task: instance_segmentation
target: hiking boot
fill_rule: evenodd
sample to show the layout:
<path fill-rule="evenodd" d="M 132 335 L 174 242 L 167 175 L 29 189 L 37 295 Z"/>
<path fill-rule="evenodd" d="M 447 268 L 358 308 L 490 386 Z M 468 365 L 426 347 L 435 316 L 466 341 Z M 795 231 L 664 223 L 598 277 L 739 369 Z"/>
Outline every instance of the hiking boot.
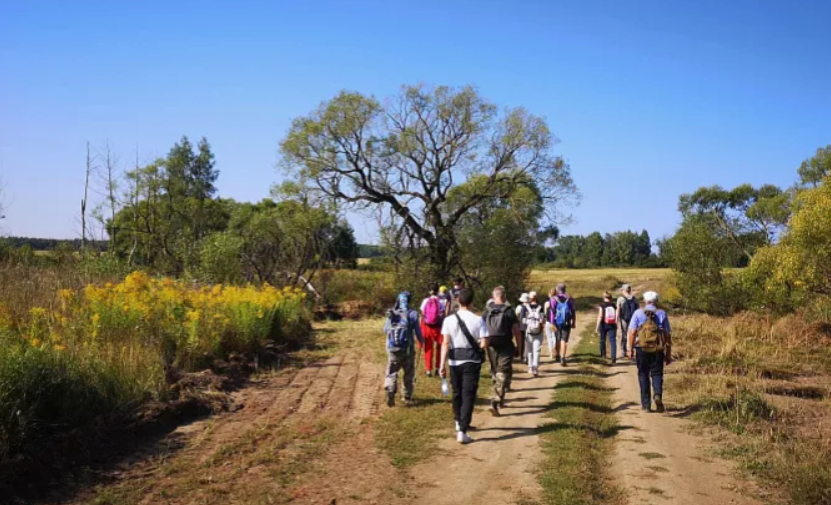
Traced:
<path fill-rule="evenodd" d="M 662 401 L 662 397 L 658 395 L 654 395 L 653 399 L 655 403 L 656 407 L 656 412 L 661 413 L 665 412 L 665 408 L 663 403 Z"/>
<path fill-rule="evenodd" d="M 566 367 L 567 366 L 565 357 L 562 357 L 560 362 L 562 367 Z"/>
<path fill-rule="evenodd" d="M 651 413 L 652 411 L 651 406 L 642 406 L 642 408 L 641 410 L 646 413 Z"/>
<path fill-rule="evenodd" d="M 500 416 L 499 407 L 499 402 L 493 401 L 492 401 L 490 406 L 489 411 L 494 417 L 498 417 Z"/>
<path fill-rule="evenodd" d="M 472 440 L 467 434 L 460 431 L 460 432 L 457 433 L 457 442 L 461 444 L 467 444 L 471 442 L 472 442 Z"/>
<path fill-rule="evenodd" d="M 395 393 L 393 392 L 389 392 L 388 390 L 387 395 L 387 406 L 390 407 L 394 407 L 395 405 Z"/>

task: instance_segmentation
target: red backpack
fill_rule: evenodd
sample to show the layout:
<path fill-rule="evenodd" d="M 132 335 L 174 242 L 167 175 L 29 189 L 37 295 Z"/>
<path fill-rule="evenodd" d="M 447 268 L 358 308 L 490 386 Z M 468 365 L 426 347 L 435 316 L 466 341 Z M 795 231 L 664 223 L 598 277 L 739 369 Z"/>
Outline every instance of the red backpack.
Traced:
<path fill-rule="evenodd" d="M 429 326 L 436 326 L 440 324 L 442 319 L 441 308 L 441 304 L 438 298 L 432 296 L 427 299 L 423 313 L 423 322 Z"/>

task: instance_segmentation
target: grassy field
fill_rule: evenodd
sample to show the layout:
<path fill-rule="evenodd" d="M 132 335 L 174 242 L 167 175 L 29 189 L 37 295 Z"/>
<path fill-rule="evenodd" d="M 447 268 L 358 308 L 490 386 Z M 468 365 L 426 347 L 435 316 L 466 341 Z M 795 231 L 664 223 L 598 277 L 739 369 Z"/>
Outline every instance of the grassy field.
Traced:
<path fill-rule="evenodd" d="M 668 280 L 671 275 L 670 269 L 644 269 L 611 268 L 607 269 L 567 269 L 533 270 L 528 281 L 529 290 L 535 290 L 545 298 L 550 289 L 554 288 L 560 283 L 565 283 L 569 293 L 576 301 L 578 310 L 586 310 L 596 307 L 602 300 L 603 291 L 610 291 L 614 296 L 622 284 L 627 283 L 632 285 L 635 294 L 640 294 L 648 290 L 656 290 L 664 296 L 670 297 L 675 296 L 674 289 L 669 286 Z"/>

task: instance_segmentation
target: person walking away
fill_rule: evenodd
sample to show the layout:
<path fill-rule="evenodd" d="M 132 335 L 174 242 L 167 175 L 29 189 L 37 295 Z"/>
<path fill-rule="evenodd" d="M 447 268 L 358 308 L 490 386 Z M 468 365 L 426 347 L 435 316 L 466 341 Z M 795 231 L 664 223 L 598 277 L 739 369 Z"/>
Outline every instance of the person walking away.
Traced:
<path fill-rule="evenodd" d="M 414 335 L 418 340 L 420 344 L 424 346 L 424 341 L 419 325 L 419 317 L 417 311 L 409 307 L 410 297 L 409 292 L 401 292 L 397 298 L 396 305 L 387 312 L 384 330 L 386 337 L 386 347 L 388 355 L 388 361 L 385 378 L 385 389 L 387 397 L 387 405 L 392 408 L 395 404 L 395 397 L 398 385 L 398 374 L 403 369 L 404 401 L 408 404 L 412 403 L 414 391 L 415 367 L 415 354 Z"/>
<path fill-rule="evenodd" d="M 611 360 L 613 364 L 616 363 L 617 348 L 616 335 L 617 325 L 619 318 L 617 312 L 615 303 L 612 302 L 612 295 L 608 292 L 604 292 L 603 297 L 603 301 L 599 307 L 596 330 L 600 338 L 600 358 L 606 359 L 606 342 L 608 337 L 611 349 Z"/>
<path fill-rule="evenodd" d="M 554 307 L 555 315 L 554 319 L 556 328 L 556 339 L 559 343 L 560 347 L 560 360 L 561 366 L 566 366 L 566 359 L 567 347 L 571 331 L 576 325 L 576 312 L 573 299 L 566 293 L 566 285 L 561 283 L 556 287 L 556 303 Z"/>
<path fill-rule="evenodd" d="M 453 314 L 458 311 L 460 307 L 459 300 L 459 296 L 461 291 L 464 287 L 463 279 L 461 277 L 457 277 L 454 281 L 454 287 L 450 291 L 450 305 L 448 311 L 448 315 Z"/>
<path fill-rule="evenodd" d="M 655 291 L 644 292 L 645 306 L 634 313 L 630 322 L 628 335 L 629 353 L 630 359 L 635 357 L 637 366 L 641 397 L 641 404 L 644 411 L 651 411 L 651 404 L 654 399 L 657 412 L 664 412 L 663 395 L 663 375 L 664 367 L 672 362 L 671 326 L 666 312 L 657 307 L 658 295 Z"/>
<path fill-rule="evenodd" d="M 519 328 L 522 336 L 517 343 L 517 356 L 519 356 L 523 363 L 527 363 L 527 357 L 524 352 L 525 346 L 525 338 L 526 328 L 525 324 L 528 304 L 530 300 L 528 293 L 522 293 L 519 299 L 519 304 L 516 309 L 516 313 L 519 324 Z"/>
<path fill-rule="evenodd" d="M 444 318 L 441 305 L 441 300 L 438 294 L 439 288 L 437 282 L 430 285 L 430 291 L 429 296 L 422 301 L 420 309 L 422 315 L 421 320 L 421 332 L 425 342 L 424 349 L 424 354 L 426 374 L 429 377 L 433 376 L 434 360 L 436 373 L 438 371 L 442 341 L 441 328 Z"/>
<path fill-rule="evenodd" d="M 525 325 L 526 329 L 525 338 L 525 344 L 529 373 L 535 377 L 538 376 L 539 363 L 543 337 L 544 319 L 544 314 L 543 307 L 537 303 L 537 292 L 529 292 L 529 299 L 530 299 L 525 315 Z"/>
<path fill-rule="evenodd" d="M 441 304 L 442 312 L 443 316 L 448 315 L 450 306 L 451 298 L 447 287 L 442 285 L 439 289 L 439 297 Z"/>
<path fill-rule="evenodd" d="M 630 284 L 624 284 L 621 288 L 621 295 L 617 299 L 617 312 L 619 320 L 618 323 L 620 327 L 621 335 L 622 356 L 627 356 L 628 342 L 628 330 L 631 319 L 634 314 L 640 307 L 637 299 L 632 293 L 632 289 Z"/>
<path fill-rule="evenodd" d="M 492 291 L 492 302 L 488 306 L 483 316 L 488 334 L 488 352 L 493 378 L 493 393 L 490 410 L 491 414 L 495 416 L 500 416 L 499 408 L 504 407 L 506 393 L 510 387 L 512 379 L 512 363 L 516 351 L 515 342 L 521 339 L 518 321 L 515 311 L 507 301 L 504 287 L 498 286 Z"/>
<path fill-rule="evenodd" d="M 442 329 L 443 340 L 440 376 L 447 377 L 445 363 L 449 363 L 451 384 L 453 390 L 452 401 L 457 433 L 457 441 L 462 444 L 469 443 L 471 439 L 467 433 L 471 423 L 478 390 L 482 364 L 484 360 L 484 350 L 488 348 L 489 342 L 487 328 L 482 318 L 471 311 L 474 296 L 472 291 L 463 288 L 459 294 L 459 310 L 453 315 L 445 319 Z"/>
<path fill-rule="evenodd" d="M 557 337 L 554 308 L 556 304 L 556 298 L 555 300 L 556 291 L 552 288 L 549 292 L 549 298 L 544 305 L 544 312 L 546 317 L 545 330 L 549 351 L 549 357 L 556 362 L 560 360 L 559 349 L 559 343 Z"/>

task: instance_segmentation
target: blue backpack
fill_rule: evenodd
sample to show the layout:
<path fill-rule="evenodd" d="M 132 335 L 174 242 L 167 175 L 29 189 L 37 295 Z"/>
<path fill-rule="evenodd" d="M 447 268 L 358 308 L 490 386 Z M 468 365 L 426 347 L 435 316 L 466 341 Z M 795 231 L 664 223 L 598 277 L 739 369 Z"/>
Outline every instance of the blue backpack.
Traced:
<path fill-rule="evenodd" d="M 569 328 L 572 320 L 572 311 L 569 302 L 570 300 L 567 296 L 564 301 L 558 299 L 555 309 L 555 322 L 558 328 Z"/>
<path fill-rule="evenodd" d="M 394 309 L 387 312 L 387 348 L 390 350 L 400 350 L 409 348 L 408 315 L 408 311 Z"/>

